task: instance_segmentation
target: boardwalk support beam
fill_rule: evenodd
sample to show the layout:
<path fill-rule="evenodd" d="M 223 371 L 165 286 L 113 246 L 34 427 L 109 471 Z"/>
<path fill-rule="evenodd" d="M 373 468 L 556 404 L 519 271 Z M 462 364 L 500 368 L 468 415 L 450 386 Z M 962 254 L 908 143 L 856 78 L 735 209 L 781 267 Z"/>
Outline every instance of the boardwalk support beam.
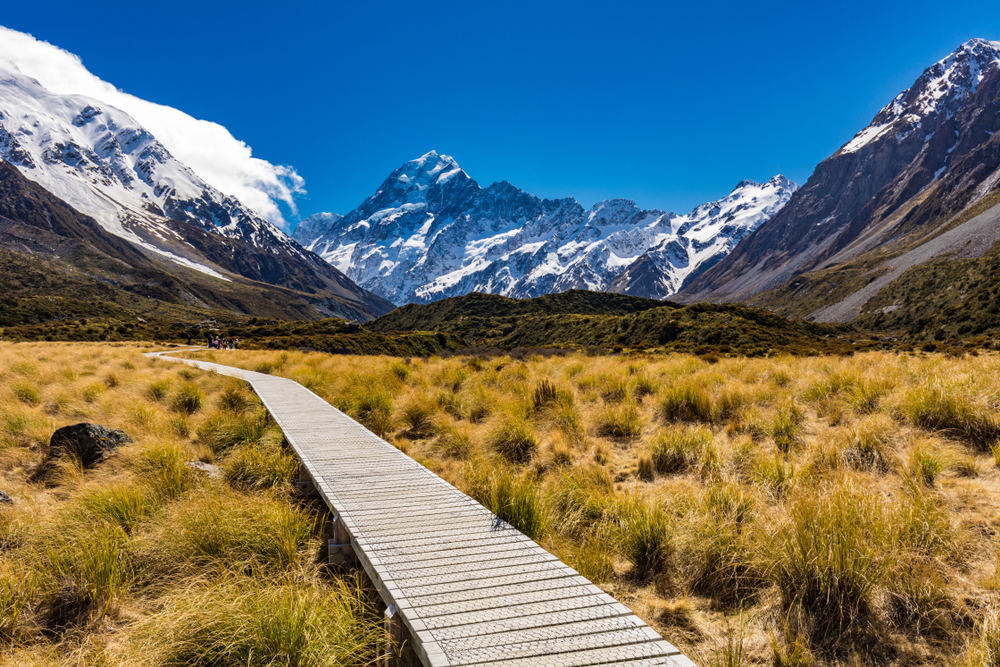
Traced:
<path fill-rule="evenodd" d="M 385 646 L 379 660 L 379 667 L 409 667 L 412 663 L 411 639 L 400 614 L 394 605 L 389 605 L 384 614 Z"/>
<path fill-rule="evenodd" d="M 298 471 L 295 486 L 301 494 L 308 496 L 318 495 L 315 485 L 305 466 L 300 462 L 298 466 Z"/>
<path fill-rule="evenodd" d="M 331 564 L 343 564 L 356 563 L 357 559 L 350 537 L 340 517 L 333 517 L 333 537 L 329 540 L 328 547 L 328 562 Z"/>

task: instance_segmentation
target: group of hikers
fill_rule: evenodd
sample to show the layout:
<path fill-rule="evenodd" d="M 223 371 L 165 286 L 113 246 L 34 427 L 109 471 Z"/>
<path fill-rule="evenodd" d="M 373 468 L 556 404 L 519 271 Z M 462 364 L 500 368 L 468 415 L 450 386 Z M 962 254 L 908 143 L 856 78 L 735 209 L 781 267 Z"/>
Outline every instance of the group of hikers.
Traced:
<path fill-rule="evenodd" d="M 212 349 L 239 349 L 239 339 L 228 339 L 224 337 L 210 336 L 208 338 L 208 347 Z"/>

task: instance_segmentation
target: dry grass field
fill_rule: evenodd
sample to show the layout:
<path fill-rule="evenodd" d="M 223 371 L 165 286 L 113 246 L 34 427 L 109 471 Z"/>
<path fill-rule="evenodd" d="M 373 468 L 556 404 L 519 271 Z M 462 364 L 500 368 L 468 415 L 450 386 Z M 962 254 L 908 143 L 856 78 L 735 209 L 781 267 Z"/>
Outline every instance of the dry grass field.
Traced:
<path fill-rule="evenodd" d="M 624 602 L 702 665 L 1000 665 L 1000 544 L 997 533 L 1000 504 L 1000 356 L 947 357 L 942 355 L 874 353 L 832 357 L 703 360 L 689 356 L 452 357 L 410 360 L 297 352 L 193 352 L 198 357 L 296 379 L 476 498 Z M 132 404 L 100 408 L 130 414 L 149 401 Z M 61 388 L 43 390 L 39 405 L 57 400 Z M 21 377 L 9 370 L 2 381 L 15 392 Z M 178 521 L 170 511 L 147 529 L 154 536 L 161 521 Z M 110 371 L 101 368 L 80 387 L 99 381 Z M 166 372 L 181 387 L 177 369 Z"/>
<path fill-rule="evenodd" d="M 303 667 L 369 664 L 380 632 L 373 594 L 357 574 L 331 572 L 323 567 L 324 509 L 295 498 L 291 482 L 297 464 L 253 395 L 240 382 L 140 355 L 143 348 L 122 344 L 0 343 L 0 487 L 14 502 L 0 504 L 0 664 L 13 666 L 84 665 L 299 665 Z M 48 440 L 56 427 L 87 421 L 126 431 L 134 441 L 106 460 L 86 469 L 76 460 L 49 457 Z M 220 475 L 214 480 L 186 464 L 199 461 L 217 465 Z"/>

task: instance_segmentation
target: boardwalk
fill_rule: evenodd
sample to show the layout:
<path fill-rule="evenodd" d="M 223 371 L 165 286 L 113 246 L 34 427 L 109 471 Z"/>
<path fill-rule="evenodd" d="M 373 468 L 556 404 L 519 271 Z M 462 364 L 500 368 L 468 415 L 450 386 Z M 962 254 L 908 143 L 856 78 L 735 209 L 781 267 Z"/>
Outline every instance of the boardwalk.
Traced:
<path fill-rule="evenodd" d="M 427 667 L 474 665 L 481 667 L 570 667 L 594 665 L 693 667 L 692 662 L 620 603 L 485 508 L 294 381 L 212 363 L 172 359 L 249 381 L 298 455 L 302 466 L 340 524 L 341 534 L 366 571 L 395 619 L 419 661 Z"/>

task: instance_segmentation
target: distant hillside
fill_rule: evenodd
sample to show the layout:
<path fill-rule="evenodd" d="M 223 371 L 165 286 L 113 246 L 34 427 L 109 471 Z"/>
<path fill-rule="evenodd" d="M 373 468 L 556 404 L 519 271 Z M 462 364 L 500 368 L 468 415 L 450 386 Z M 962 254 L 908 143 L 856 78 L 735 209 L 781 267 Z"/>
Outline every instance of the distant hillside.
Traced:
<path fill-rule="evenodd" d="M 788 319 L 762 309 L 730 304 L 696 304 L 688 306 L 621 295 L 576 290 L 532 299 L 518 300 L 493 295 L 475 294 L 451 298 L 425 305 L 408 305 L 368 324 L 367 328 L 377 332 L 404 331 L 425 331 L 454 334 L 470 345 L 508 349 L 519 347 L 594 347 L 756 354 L 777 350 L 799 354 L 845 351 L 862 348 L 872 343 L 847 326 L 814 323 Z"/>

